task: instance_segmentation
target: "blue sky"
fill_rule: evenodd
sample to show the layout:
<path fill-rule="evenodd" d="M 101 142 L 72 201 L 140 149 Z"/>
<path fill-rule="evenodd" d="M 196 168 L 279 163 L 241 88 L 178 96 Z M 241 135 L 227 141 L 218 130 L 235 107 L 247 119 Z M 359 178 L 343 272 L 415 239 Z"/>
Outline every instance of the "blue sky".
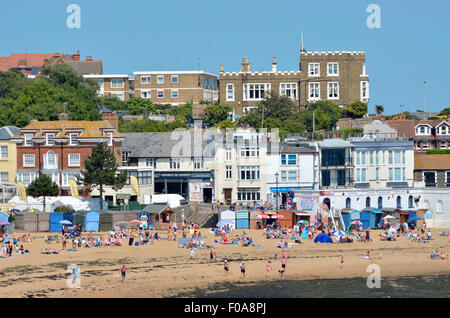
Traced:
<path fill-rule="evenodd" d="M 366 68 L 371 83 L 369 111 L 373 112 L 375 104 L 385 105 L 385 114 L 401 112 L 399 105 L 405 105 L 402 110 L 413 111 L 424 107 L 424 80 L 426 80 L 426 111 L 437 111 L 450 106 L 450 90 L 448 78 L 450 67 L 448 60 L 450 56 L 450 1 L 444 0 L 425 1 L 381 0 L 281 0 L 275 1 L 257 0 L 130 0 L 126 1 L 114 0 L 0 0 L 1 56 L 17 53 L 51 53 L 55 52 L 74 53 L 79 48 L 83 60 L 87 54 L 103 61 L 104 73 L 128 73 L 140 70 L 197 70 L 199 57 L 201 69 L 218 73 L 221 63 L 226 71 L 239 71 L 241 58 L 248 55 L 253 70 L 270 70 L 273 56 L 277 56 L 278 70 L 299 70 L 300 29 L 303 28 L 306 49 L 310 51 L 366 51 Z M 378 4 L 381 10 L 381 29 L 369 29 L 365 23 L 369 15 L 365 10 L 369 4 Z M 81 9 L 81 29 L 69 29 L 66 25 L 68 14 L 65 9 L 71 4 L 78 4 Z"/>

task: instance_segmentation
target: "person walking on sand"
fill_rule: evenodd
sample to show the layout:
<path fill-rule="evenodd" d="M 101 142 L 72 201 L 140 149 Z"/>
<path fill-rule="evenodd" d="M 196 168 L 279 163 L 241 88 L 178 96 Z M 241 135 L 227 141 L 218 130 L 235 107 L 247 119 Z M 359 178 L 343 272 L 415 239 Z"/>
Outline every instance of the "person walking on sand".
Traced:
<path fill-rule="evenodd" d="M 283 251 L 282 256 L 283 260 L 286 261 L 287 259 L 287 252 L 285 251 Z"/>
<path fill-rule="evenodd" d="M 224 271 L 225 275 L 228 275 L 229 269 L 229 265 L 227 260 L 225 260 L 224 263 Z"/>
<path fill-rule="evenodd" d="M 266 277 L 269 277 L 272 270 L 271 265 L 271 261 L 269 260 L 266 266 Z"/>
<path fill-rule="evenodd" d="M 245 262 L 243 261 L 240 265 L 241 272 L 242 276 L 242 278 L 245 278 Z"/>
<path fill-rule="evenodd" d="M 210 262 L 213 262 L 214 260 L 214 252 L 212 248 L 210 250 Z"/>
<path fill-rule="evenodd" d="M 343 256 L 341 256 L 340 261 L 340 268 L 342 268 L 344 263 L 344 259 Z"/>
<path fill-rule="evenodd" d="M 126 274 L 127 268 L 125 264 L 124 263 L 120 269 L 121 274 L 122 278 L 121 282 L 123 282 L 125 278 Z"/>

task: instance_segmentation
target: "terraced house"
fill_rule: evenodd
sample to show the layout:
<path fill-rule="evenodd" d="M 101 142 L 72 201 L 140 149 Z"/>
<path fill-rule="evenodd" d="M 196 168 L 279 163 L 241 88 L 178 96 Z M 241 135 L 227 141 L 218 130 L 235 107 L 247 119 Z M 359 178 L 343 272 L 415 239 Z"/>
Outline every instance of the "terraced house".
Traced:
<path fill-rule="evenodd" d="M 60 121 L 38 121 L 34 120 L 20 131 L 12 140 L 16 143 L 17 151 L 17 180 L 28 185 L 41 174 L 48 174 L 54 182 L 58 184 L 62 190 L 62 195 L 70 195 L 68 179 L 76 177 L 84 167 L 85 160 L 91 153 L 94 146 L 101 142 L 105 142 L 113 151 L 117 161 L 120 162 L 123 137 L 118 131 L 118 121 L 114 114 L 104 114 L 104 120 L 98 121 L 69 121 L 66 114 L 60 114 Z"/>

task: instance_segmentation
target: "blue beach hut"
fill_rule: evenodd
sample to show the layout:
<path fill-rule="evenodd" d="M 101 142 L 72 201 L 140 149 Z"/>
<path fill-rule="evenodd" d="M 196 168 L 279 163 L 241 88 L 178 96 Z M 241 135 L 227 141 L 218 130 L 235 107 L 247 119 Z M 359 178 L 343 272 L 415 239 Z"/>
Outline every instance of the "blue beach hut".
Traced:
<path fill-rule="evenodd" d="M 85 231 L 90 232 L 98 232 L 99 228 L 100 217 L 99 213 L 95 211 L 91 211 L 91 212 L 86 213 L 85 218 Z"/>
<path fill-rule="evenodd" d="M 49 228 L 50 232 L 61 232 L 62 228 L 62 224 L 58 223 L 63 220 L 63 214 L 59 212 L 51 212 L 49 218 Z"/>
<path fill-rule="evenodd" d="M 246 210 L 238 210 L 240 211 L 236 211 L 235 215 L 236 219 L 236 224 L 235 222 L 236 229 L 248 229 L 249 227 L 249 212 Z"/>

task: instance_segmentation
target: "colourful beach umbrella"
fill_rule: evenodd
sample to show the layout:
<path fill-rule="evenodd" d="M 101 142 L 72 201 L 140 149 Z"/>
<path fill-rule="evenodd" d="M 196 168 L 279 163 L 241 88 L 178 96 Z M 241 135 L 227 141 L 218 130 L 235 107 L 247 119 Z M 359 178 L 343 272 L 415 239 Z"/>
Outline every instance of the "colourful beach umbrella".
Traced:
<path fill-rule="evenodd" d="M 344 231 L 344 233 L 348 235 L 355 236 L 355 234 L 353 232 L 349 231 Z"/>
<path fill-rule="evenodd" d="M 335 236 L 345 236 L 345 233 L 344 232 L 340 230 L 335 230 L 337 231 L 333 231 L 332 234 Z"/>
<path fill-rule="evenodd" d="M 275 214 L 271 215 L 271 218 L 275 219 L 278 218 L 284 218 L 284 216 L 280 214 Z"/>
<path fill-rule="evenodd" d="M 309 222 L 305 220 L 301 220 L 297 223 L 308 224 L 309 224 Z"/>
<path fill-rule="evenodd" d="M 351 224 L 361 225 L 362 223 L 360 221 L 356 220 L 356 221 L 351 222 Z"/>

